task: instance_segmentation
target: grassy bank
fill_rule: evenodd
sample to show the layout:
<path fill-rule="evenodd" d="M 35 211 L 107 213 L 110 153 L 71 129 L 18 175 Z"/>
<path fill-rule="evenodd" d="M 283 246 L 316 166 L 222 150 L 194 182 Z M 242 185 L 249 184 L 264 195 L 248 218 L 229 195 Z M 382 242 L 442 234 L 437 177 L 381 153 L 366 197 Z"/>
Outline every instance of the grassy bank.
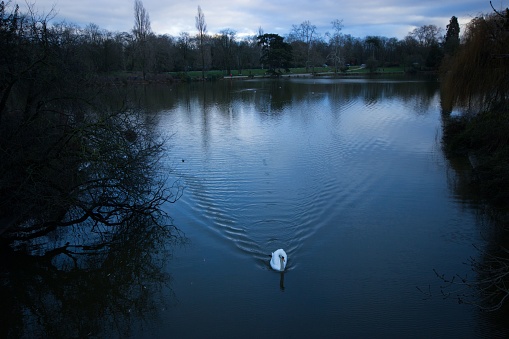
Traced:
<path fill-rule="evenodd" d="M 247 69 L 242 71 L 236 70 L 232 70 L 230 74 L 224 71 L 216 70 L 206 71 L 204 76 L 208 79 L 218 79 L 227 76 L 231 76 L 236 77 L 240 76 L 255 77 L 267 76 L 269 75 L 266 69 Z M 288 73 L 283 72 L 283 75 L 316 74 L 319 75 L 334 75 L 333 69 L 329 67 L 315 67 L 307 70 L 304 68 L 291 68 Z M 169 73 L 173 78 L 183 80 L 192 80 L 201 79 L 202 75 L 202 71 L 189 71 L 187 72 L 171 72 Z M 345 72 L 340 72 L 337 74 L 369 74 L 370 70 L 364 67 L 356 66 L 352 66 Z M 378 68 L 375 73 L 379 74 L 388 73 L 386 74 L 402 73 L 405 71 L 403 67 L 384 67 L 382 68 Z"/>

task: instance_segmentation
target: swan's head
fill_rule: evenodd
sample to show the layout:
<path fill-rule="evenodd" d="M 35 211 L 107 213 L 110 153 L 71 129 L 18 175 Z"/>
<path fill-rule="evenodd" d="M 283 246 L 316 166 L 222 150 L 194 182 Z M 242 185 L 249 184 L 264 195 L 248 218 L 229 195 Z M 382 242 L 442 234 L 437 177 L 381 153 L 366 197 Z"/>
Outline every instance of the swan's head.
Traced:
<path fill-rule="evenodd" d="M 280 269 L 282 272 L 285 268 L 285 258 L 284 256 L 280 254 L 279 256 L 280 260 Z"/>

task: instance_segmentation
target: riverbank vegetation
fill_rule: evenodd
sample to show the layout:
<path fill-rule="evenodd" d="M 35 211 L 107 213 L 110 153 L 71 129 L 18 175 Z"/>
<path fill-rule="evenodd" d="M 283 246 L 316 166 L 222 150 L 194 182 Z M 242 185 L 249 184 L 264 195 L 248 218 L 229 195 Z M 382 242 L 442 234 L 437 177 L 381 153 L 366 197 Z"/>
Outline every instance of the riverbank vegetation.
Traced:
<path fill-rule="evenodd" d="M 449 53 L 442 64 L 442 103 L 444 127 L 443 140 L 447 156 L 452 159 L 460 157 L 468 158 L 472 168 L 469 186 L 473 187 L 491 210 L 494 206 L 495 225 L 502 225 L 498 228 L 490 230 L 494 235 L 489 251 L 483 251 L 481 260 L 471 259 L 472 268 L 479 277 L 473 280 L 465 277 L 447 278 L 443 275 L 438 276 L 447 283 L 447 288 L 451 287 L 466 286 L 480 292 L 473 295 L 469 293 L 457 295 L 459 301 L 472 303 L 486 310 L 497 310 L 503 307 L 507 308 L 506 302 L 509 297 L 508 279 L 509 267 L 509 246 L 507 242 L 509 197 L 509 108 L 508 104 L 509 92 L 509 15 L 509 8 L 502 12 L 493 9 L 493 13 L 474 18 L 467 26 L 462 38 L 462 43 Z"/>
<path fill-rule="evenodd" d="M 509 177 L 505 174 L 509 173 L 509 113 L 508 108 L 509 82 L 507 76 L 509 69 L 509 13 L 496 13 L 476 18 L 466 27 L 462 43 L 455 54 L 448 57 L 442 65 L 442 103 L 444 111 L 444 143 L 447 154 L 468 156 L 474 168 L 475 180 L 486 199 L 501 207 L 509 208 Z M 453 114 L 454 108 L 457 114 Z"/>

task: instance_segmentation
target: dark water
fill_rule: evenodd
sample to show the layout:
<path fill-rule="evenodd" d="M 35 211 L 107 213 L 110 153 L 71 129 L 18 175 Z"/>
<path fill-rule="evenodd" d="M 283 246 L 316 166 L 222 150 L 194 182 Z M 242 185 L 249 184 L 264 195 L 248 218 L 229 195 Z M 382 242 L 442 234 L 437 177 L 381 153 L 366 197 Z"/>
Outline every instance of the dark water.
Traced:
<path fill-rule="evenodd" d="M 443 299 L 439 280 L 433 270 L 448 275 L 473 275 L 469 266 L 463 263 L 480 255 L 473 245 L 483 249 L 487 227 L 478 216 L 478 204 L 453 190 L 455 173 L 444 157 L 440 145 L 441 127 L 438 85 L 433 82 L 410 79 L 347 79 L 338 80 L 297 78 L 293 80 L 224 82 L 209 85 L 198 84 L 161 90 L 165 108 L 154 110 L 161 130 L 173 134 L 168 159 L 186 187 L 184 197 L 169 209 L 176 225 L 184 231 L 189 240 L 187 245 L 177 248 L 166 269 L 172 276 L 171 290 L 174 298 L 172 305 L 159 314 L 159 319 L 139 333 L 165 337 L 475 337 L 493 335 L 495 326 L 474 307 L 457 303 L 454 297 Z M 270 252 L 283 247 L 290 257 L 284 277 L 269 267 Z"/>
<path fill-rule="evenodd" d="M 145 87 L 133 96 L 156 121 L 155 131 L 171 136 L 164 162 L 172 167 L 171 177 L 186 186 L 182 199 L 165 207 L 185 236 L 186 243 L 161 245 L 167 239 L 152 232 L 150 246 L 138 250 L 134 244 L 106 255 L 101 269 L 79 272 L 57 272 L 50 263 L 25 262 L 12 269 L 8 301 L 2 310 L 13 309 L 17 317 L 3 317 L 2 326 L 20 327 L 25 337 L 239 338 L 419 338 L 471 338 L 500 336 L 507 328 L 503 315 L 483 313 L 473 306 L 458 303 L 455 290 L 445 289 L 433 270 L 448 277 L 459 275 L 477 279 L 467 262 L 471 258 L 482 260 L 481 250 L 494 246 L 492 229 L 482 213 L 482 206 L 462 187 L 461 173 L 469 169 L 462 164 L 451 164 L 442 154 L 440 102 L 437 82 L 412 78 L 336 79 L 297 78 L 280 80 L 222 81 L 214 83 L 156 87 Z M 288 253 L 288 266 L 284 275 L 270 269 L 270 252 L 282 247 Z M 442 292 L 452 294 L 445 299 Z"/>

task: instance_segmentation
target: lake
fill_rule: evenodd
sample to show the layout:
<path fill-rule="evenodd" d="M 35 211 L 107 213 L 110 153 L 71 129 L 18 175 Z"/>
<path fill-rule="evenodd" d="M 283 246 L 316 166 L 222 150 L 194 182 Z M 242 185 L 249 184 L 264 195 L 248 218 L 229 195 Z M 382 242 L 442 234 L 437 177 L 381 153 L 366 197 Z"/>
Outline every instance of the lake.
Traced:
<path fill-rule="evenodd" d="M 173 299 L 150 325 L 145 325 L 140 333 L 164 337 L 424 337 L 473 337 L 490 336 L 499 330 L 486 314 L 471 306 L 458 303 L 454 294 L 444 300 L 441 287 L 445 284 L 435 274 L 475 276 L 467 262 L 470 257 L 478 258 L 486 243 L 487 225 L 479 216 L 479 203 L 457 192 L 456 173 L 442 153 L 439 84 L 431 80 L 397 77 L 393 78 L 352 78 L 338 79 L 298 78 L 274 80 L 225 81 L 211 84 L 195 84 L 161 88 L 145 96 L 146 102 L 159 103 L 150 108 L 158 123 L 158 129 L 171 135 L 167 160 L 185 187 L 184 196 L 168 209 L 176 224 L 184 233 L 189 242 L 176 248 L 165 268 L 172 278 L 167 297 Z M 283 276 L 269 266 L 270 253 L 281 247 L 288 253 L 288 266 Z"/>
<path fill-rule="evenodd" d="M 79 272 L 59 272 L 49 263 L 18 262 L 9 275 L 9 302 L 17 308 L 14 316 L 2 322 L 3 326 L 21 326 L 26 336 L 173 338 L 457 338 L 500 337 L 509 333 L 504 314 L 481 312 L 477 307 L 459 302 L 457 295 L 471 295 L 475 290 L 448 285 L 439 278 L 465 277 L 474 282 L 477 277 L 468 263 L 470 258 L 483 262 L 483 251 L 496 246 L 496 237 L 481 201 L 464 186 L 470 169 L 468 162 L 451 162 L 444 156 L 441 145 L 442 122 L 439 87 L 437 80 L 402 76 L 328 79 L 305 77 L 277 79 L 224 80 L 216 82 L 138 87 L 130 96 L 141 105 L 153 132 L 169 138 L 161 163 L 170 169 L 168 186 L 176 182 L 186 188 L 178 202 L 164 206 L 183 236 L 179 242 L 158 238 L 161 244 L 138 251 L 135 247 L 101 255 L 102 269 Z M 285 273 L 274 271 L 269 264 L 271 253 L 281 247 L 289 255 Z"/>

